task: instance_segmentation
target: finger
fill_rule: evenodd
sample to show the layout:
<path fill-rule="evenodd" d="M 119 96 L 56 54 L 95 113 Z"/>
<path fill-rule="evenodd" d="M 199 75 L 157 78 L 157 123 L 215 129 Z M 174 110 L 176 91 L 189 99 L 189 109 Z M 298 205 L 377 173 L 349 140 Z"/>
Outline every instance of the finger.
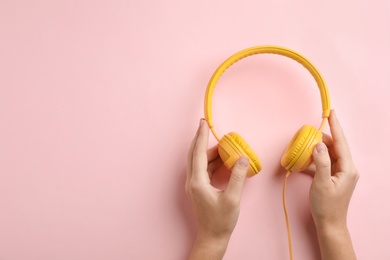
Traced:
<path fill-rule="evenodd" d="M 228 196 L 229 195 L 232 196 L 238 199 L 240 199 L 243 186 L 244 183 L 246 178 L 249 167 L 249 159 L 246 157 L 241 157 L 236 163 L 233 168 L 226 192 Z"/>
<path fill-rule="evenodd" d="M 302 171 L 302 173 L 310 175 L 311 175 L 313 178 L 316 171 L 316 167 L 314 163 L 313 163 L 309 165 L 306 169 Z"/>
<path fill-rule="evenodd" d="M 223 162 L 221 158 L 219 157 L 218 157 L 213 160 L 213 161 L 209 163 L 208 168 L 208 172 L 210 180 L 211 179 L 213 174 L 223 165 Z"/>
<path fill-rule="evenodd" d="M 316 167 L 316 172 L 314 176 L 314 181 L 319 182 L 325 183 L 331 179 L 331 162 L 329 154 L 326 146 L 323 142 L 319 142 L 321 143 L 318 143 L 313 151 L 313 157 L 314 163 Z"/>
<path fill-rule="evenodd" d="M 196 180 L 211 181 L 208 177 L 207 170 L 208 165 L 207 152 L 208 143 L 209 129 L 207 123 L 202 118 L 200 125 L 200 127 L 198 137 L 195 143 L 194 152 L 193 150 L 192 167 L 192 179 Z"/>
<path fill-rule="evenodd" d="M 215 159 L 219 157 L 218 149 L 218 145 L 215 145 L 215 146 L 207 150 L 207 154 L 208 162 L 214 161 Z"/>
<path fill-rule="evenodd" d="M 328 148 L 328 149 L 332 147 L 333 145 L 333 140 L 331 136 L 325 133 L 323 133 L 323 135 L 322 139 L 324 143 L 325 143 Z"/>
<path fill-rule="evenodd" d="M 188 181 L 191 177 L 192 173 L 192 165 L 193 153 L 196 141 L 199 133 L 200 125 L 199 125 L 197 129 L 196 133 L 192 141 L 188 152 L 187 159 L 187 179 Z"/>
<path fill-rule="evenodd" d="M 336 158 L 334 153 L 333 144 L 333 140 L 331 136 L 325 133 L 323 133 L 323 139 L 322 137 L 323 142 L 327 147 L 329 155 L 330 155 L 331 161 L 332 163 Z M 313 163 L 309 165 L 306 169 L 301 172 L 309 175 L 314 176 L 316 169 L 315 163 L 313 161 Z"/>
<path fill-rule="evenodd" d="M 323 141 L 327 147 L 328 149 L 329 154 L 332 161 L 336 161 L 337 158 L 335 153 L 334 148 L 333 140 L 331 136 L 327 134 L 323 134 Z"/>
<path fill-rule="evenodd" d="M 336 113 L 332 109 L 329 119 L 329 124 L 332 136 L 334 149 L 337 159 L 340 159 L 345 162 L 351 161 L 351 157 L 349 147 L 346 139 L 341 126 L 336 116 Z"/>

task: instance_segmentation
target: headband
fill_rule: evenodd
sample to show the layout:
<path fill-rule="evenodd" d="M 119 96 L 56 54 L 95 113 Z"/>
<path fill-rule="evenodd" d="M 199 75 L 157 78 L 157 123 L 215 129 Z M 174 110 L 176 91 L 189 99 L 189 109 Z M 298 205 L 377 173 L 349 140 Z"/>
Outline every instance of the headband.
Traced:
<path fill-rule="evenodd" d="M 208 123 L 211 130 L 217 140 L 220 140 L 214 129 L 214 126 L 212 118 L 212 96 L 215 87 L 219 79 L 226 70 L 232 65 L 238 61 L 249 56 L 260 54 L 275 54 L 287 57 L 292 59 L 296 61 L 305 67 L 310 73 L 314 78 L 317 84 L 320 91 L 322 106 L 322 118 L 326 118 L 329 117 L 330 111 L 330 100 L 327 88 L 324 80 L 317 69 L 315 67 L 310 61 L 300 54 L 292 50 L 283 47 L 277 46 L 256 46 L 238 52 L 227 59 L 219 66 L 212 76 L 208 84 L 205 95 L 204 106 L 204 111 L 205 119 Z"/>

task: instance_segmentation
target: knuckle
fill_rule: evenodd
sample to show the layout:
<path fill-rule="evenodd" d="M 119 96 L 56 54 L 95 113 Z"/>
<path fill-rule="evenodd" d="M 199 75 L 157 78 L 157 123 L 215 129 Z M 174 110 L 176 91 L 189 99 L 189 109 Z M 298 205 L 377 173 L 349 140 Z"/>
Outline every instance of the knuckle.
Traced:
<path fill-rule="evenodd" d="M 190 193 L 189 185 L 188 182 L 186 182 L 185 187 L 185 191 L 188 196 Z"/>
<path fill-rule="evenodd" d="M 201 185 L 197 182 L 191 182 L 188 186 L 188 192 L 193 193 L 191 194 L 196 194 L 200 193 L 200 192 L 202 189 L 202 185 Z"/>
<path fill-rule="evenodd" d="M 240 170 L 238 170 L 232 173 L 230 179 L 231 177 L 232 181 L 237 182 L 242 182 L 242 181 L 245 177 L 245 172 Z"/>
<path fill-rule="evenodd" d="M 360 176 L 360 174 L 356 168 L 354 168 L 351 173 L 352 178 L 353 177 L 356 182 L 359 180 Z"/>
<path fill-rule="evenodd" d="M 327 168 L 331 167 L 331 163 L 330 159 L 326 158 L 322 158 L 318 160 L 316 164 L 318 165 L 316 166 L 323 168 Z"/>

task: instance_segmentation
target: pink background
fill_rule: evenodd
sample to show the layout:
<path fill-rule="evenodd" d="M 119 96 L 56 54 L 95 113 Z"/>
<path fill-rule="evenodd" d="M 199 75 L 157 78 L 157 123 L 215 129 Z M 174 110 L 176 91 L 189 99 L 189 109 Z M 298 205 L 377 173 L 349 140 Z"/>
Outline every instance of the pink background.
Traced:
<path fill-rule="evenodd" d="M 389 185 L 390 123 L 389 101 L 390 63 L 390 1 L 280 1 L 66 1 L 32 1 L 0 0 L 0 260 L 21 259 L 185 259 L 195 234 L 194 219 L 184 189 L 187 150 L 203 112 L 203 97 L 208 80 L 218 65 L 231 54 L 248 47 L 269 44 L 286 46 L 302 53 L 318 67 L 327 82 L 332 103 L 348 138 L 354 159 L 361 175 L 349 209 L 349 225 L 358 259 L 390 259 L 389 239 L 390 225 Z M 288 250 L 281 196 L 284 173 L 279 164 L 282 153 L 296 130 L 305 123 L 320 125 L 321 108 L 319 94 L 313 79 L 300 65 L 283 57 L 262 55 L 246 59 L 232 67 L 222 78 L 214 96 L 214 115 L 219 135 L 235 130 L 245 138 L 262 160 L 263 170 L 259 175 L 247 180 L 243 193 L 240 218 L 224 259 L 288 259 Z M 319 259 L 319 250 L 308 204 L 308 193 L 311 177 L 296 173 L 289 179 L 287 200 L 291 222 L 295 259 Z M 210 146 L 216 143 L 210 135 Z"/>

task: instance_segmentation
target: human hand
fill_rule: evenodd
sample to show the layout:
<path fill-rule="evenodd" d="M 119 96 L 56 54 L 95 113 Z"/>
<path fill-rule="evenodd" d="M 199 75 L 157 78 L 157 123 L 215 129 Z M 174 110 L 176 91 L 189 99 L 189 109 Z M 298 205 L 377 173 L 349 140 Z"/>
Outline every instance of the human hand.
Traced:
<path fill-rule="evenodd" d="M 349 232 L 347 226 L 347 213 L 350 200 L 357 182 L 359 178 L 359 174 L 352 160 L 350 150 L 342 129 L 337 119 L 334 111 L 332 109 L 329 119 L 329 123 L 332 137 L 324 134 L 323 143 L 318 143 L 313 152 L 314 165 L 316 170 L 310 190 L 310 202 L 311 210 L 316 227 L 322 260 L 355 260 L 356 258 Z"/>
<path fill-rule="evenodd" d="M 233 168 L 227 188 L 223 191 L 212 186 L 210 180 L 213 174 L 222 164 L 216 147 L 207 150 L 208 144 L 209 129 L 205 121 L 201 120 L 197 133 L 191 144 L 188 154 L 187 171 L 187 176 L 185 188 L 192 205 L 196 220 L 197 228 L 197 236 L 193 247 L 190 254 L 189 259 L 213 259 L 222 258 L 226 249 L 228 242 L 237 222 L 239 214 L 241 193 L 249 166 L 249 159 L 242 156 Z"/>
<path fill-rule="evenodd" d="M 350 200 L 356 184 L 359 178 L 359 174 L 353 162 L 347 141 L 333 109 L 329 118 L 329 123 L 332 137 L 325 134 L 323 138 L 323 143 L 317 144 L 313 152 L 313 159 L 316 170 L 310 191 L 310 202 L 312 214 L 316 225 L 330 225 L 335 226 L 346 225 L 347 212 Z"/>

